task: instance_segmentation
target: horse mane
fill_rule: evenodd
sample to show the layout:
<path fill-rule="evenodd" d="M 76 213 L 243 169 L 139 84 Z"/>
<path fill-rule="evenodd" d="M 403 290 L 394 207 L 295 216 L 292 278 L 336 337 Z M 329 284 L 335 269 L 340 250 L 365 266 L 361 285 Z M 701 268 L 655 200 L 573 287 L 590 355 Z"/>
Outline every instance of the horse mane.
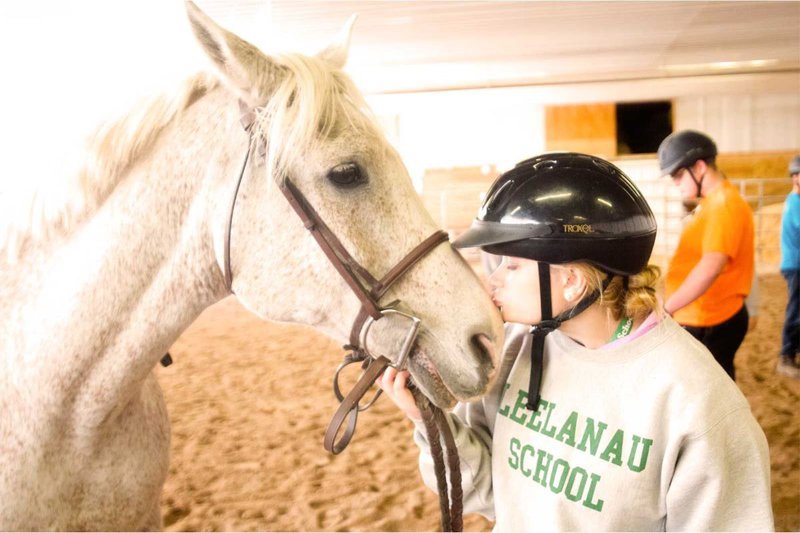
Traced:
<path fill-rule="evenodd" d="M 163 131 L 187 108 L 220 82 L 206 73 L 200 73 L 186 80 L 174 95 L 161 94 L 140 100 L 121 117 L 101 124 L 85 140 L 82 159 L 63 182 L 41 181 L 22 194 L 28 197 L 8 197 L 0 227 L 0 252 L 4 252 L 6 262 L 12 264 L 19 258 L 25 245 L 30 242 L 43 241 L 67 232 L 100 206 L 124 177 L 133 163 L 150 149 Z"/>
<path fill-rule="evenodd" d="M 296 54 L 273 57 L 277 64 L 287 69 L 288 73 L 264 106 L 256 109 L 256 139 L 266 140 L 267 149 L 266 160 L 270 181 L 283 179 L 288 175 L 289 167 L 295 159 L 308 152 L 320 140 L 335 137 L 339 128 L 346 125 L 362 136 L 376 135 L 375 119 L 359 91 L 348 76 L 322 59 Z"/>
<path fill-rule="evenodd" d="M 28 242 L 40 242 L 68 232 L 92 213 L 105 201 L 133 164 L 151 149 L 162 132 L 180 116 L 182 112 L 220 83 L 216 77 L 206 73 L 200 73 L 186 80 L 175 94 L 158 96 L 143 100 L 119 119 L 104 123 L 87 139 L 83 159 L 63 184 L 42 183 L 35 186 L 26 198 L 7 198 L 9 205 L 0 223 L 0 250 L 9 264 L 16 263 Z M 375 131 L 374 120 L 359 92 L 348 76 L 321 59 L 297 54 L 287 54 L 271 58 L 286 71 L 265 106 L 257 108 L 256 138 L 267 139 L 267 163 L 271 176 L 284 176 L 294 158 L 312 148 L 315 142 L 335 135 L 343 120 L 363 135 Z"/>

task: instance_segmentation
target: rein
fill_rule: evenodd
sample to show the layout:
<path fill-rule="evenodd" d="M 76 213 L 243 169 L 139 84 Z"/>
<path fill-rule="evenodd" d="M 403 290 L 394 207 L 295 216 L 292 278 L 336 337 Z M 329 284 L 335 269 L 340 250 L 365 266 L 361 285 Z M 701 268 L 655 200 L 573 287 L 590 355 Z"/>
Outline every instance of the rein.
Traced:
<path fill-rule="evenodd" d="M 442 531 L 463 531 L 463 495 L 461 481 L 460 462 L 452 430 L 443 411 L 431 403 L 429 399 L 416 387 L 411 384 L 410 388 L 421 414 L 434 463 L 434 471 L 437 482 Z M 349 443 L 355 430 L 358 413 L 370 407 L 380 395 L 380 389 L 365 406 L 360 405 L 361 400 L 388 366 L 395 366 L 388 358 L 381 356 L 375 358 L 366 355 L 362 361 L 351 352 L 337 370 L 334 379 L 334 391 L 340 403 L 325 433 L 324 446 L 327 451 L 337 454 L 344 450 Z M 342 397 L 338 383 L 339 374 L 344 367 L 357 362 L 362 362 L 363 373 L 357 383 L 346 396 Z M 343 436 L 337 443 L 336 438 L 346 419 L 348 424 Z M 442 447 L 443 440 L 446 453 L 447 467 Z"/>
<path fill-rule="evenodd" d="M 328 259 L 359 300 L 361 306 L 352 326 L 348 345 L 343 346 L 349 352 L 336 370 L 333 383 L 334 392 L 340 404 L 329 425 L 324 438 L 324 449 L 334 454 L 341 453 L 349 443 L 355 431 L 358 413 L 370 407 L 380 395 L 380 389 L 367 404 L 361 406 L 360 401 L 388 365 L 403 368 L 416 342 L 421 321 L 418 317 L 397 310 L 399 299 L 381 308 L 380 300 L 391 286 L 437 246 L 449 240 L 448 234 L 439 229 L 416 246 L 381 278 L 377 279 L 352 256 L 290 179 L 285 177 L 278 183 L 280 190 Z M 452 432 L 443 412 L 431 403 L 415 386 L 412 392 L 422 415 L 433 457 L 439 495 L 442 531 L 461 531 L 463 506 L 459 460 Z M 368 348 L 367 341 L 369 330 L 375 322 L 389 315 L 395 315 L 409 322 L 409 327 L 395 362 L 382 355 L 375 355 Z M 253 148 L 255 112 L 240 101 L 243 128 L 249 133 L 248 148 L 233 193 L 225 229 L 223 274 L 226 287 L 232 292 L 232 274 L 230 253 L 232 222 L 238 194 Z M 344 367 L 357 362 L 362 363 L 363 373 L 356 385 L 346 396 L 342 395 L 338 382 L 339 376 Z M 448 494 L 447 468 L 445 467 L 440 438 L 444 440 L 447 456 L 452 494 Z M 335 440 L 346 419 L 347 426 L 340 440 Z"/>

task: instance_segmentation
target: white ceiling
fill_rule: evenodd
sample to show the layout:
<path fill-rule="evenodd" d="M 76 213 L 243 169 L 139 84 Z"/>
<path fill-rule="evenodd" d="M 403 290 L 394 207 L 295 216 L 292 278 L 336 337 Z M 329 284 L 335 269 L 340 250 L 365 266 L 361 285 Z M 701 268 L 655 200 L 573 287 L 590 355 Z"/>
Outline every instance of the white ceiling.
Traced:
<path fill-rule="evenodd" d="M 353 12 L 359 15 L 353 34 L 348 69 L 363 89 L 372 94 L 454 88 L 470 88 L 587 81 L 652 78 L 760 71 L 795 71 L 800 77 L 800 2 L 651 2 L 415 1 L 196 0 L 199 5 L 223 24 L 263 46 L 267 40 L 281 43 L 281 47 L 311 51 L 322 48 Z"/>

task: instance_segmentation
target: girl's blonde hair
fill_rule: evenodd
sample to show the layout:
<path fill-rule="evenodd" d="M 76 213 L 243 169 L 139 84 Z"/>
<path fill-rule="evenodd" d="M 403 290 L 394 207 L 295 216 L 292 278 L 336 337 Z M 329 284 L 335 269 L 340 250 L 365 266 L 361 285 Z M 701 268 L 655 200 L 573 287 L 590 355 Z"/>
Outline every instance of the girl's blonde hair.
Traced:
<path fill-rule="evenodd" d="M 637 274 L 632 276 L 628 276 L 627 288 L 624 287 L 624 277 L 616 274 L 598 300 L 601 306 L 610 309 L 615 320 L 627 317 L 637 320 L 644 319 L 653 311 L 658 311 L 657 287 L 661 276 L 661 271 L 658 266 L 650 264 Z M 587 263 L 576 263 L 572 265 L 583 272 L 587 281 L 587 293 L 601 288 L 603 281 L 607 278 L 607 274 Z"/>

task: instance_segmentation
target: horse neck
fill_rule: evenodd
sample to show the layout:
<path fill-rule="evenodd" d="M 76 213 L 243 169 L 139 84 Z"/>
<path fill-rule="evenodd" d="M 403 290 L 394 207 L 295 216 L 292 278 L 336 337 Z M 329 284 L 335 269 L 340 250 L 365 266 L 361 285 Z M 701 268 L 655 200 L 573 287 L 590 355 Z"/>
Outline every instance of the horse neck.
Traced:
<path fill-rule="evenodd" d="M 227 294 L 215 256 L 212 235 L 220 217 L 214 212 L 220 188 L 232 181 L 248 139 L 240 130 L 233 107 L 217 89 L 193 105 L 166 130 L 141 160 L 131 167 L 102 205 L 70 234 L 26 254 L 25 263 L 16 266 L 16 272 L 27 272 L 23 279 L 17 278 L 18 293 L 2 299 L 14 302 L 13 321 L 0 321 L 6 343 L 2 348 L 7 373 L 25 367 L 24 375 L 36 380 L 41 390 L 56 389 L 63 406 L 74 405 L 77 411 L 82 402 L 118 404 L 135 393 L 166 350 L 201 311 Z M 85 411 L 98 411 L 95 415 L 105 419 L 93 405 Z M 210 153 L 218 167 L 211 171 Z M 209 172 L 219 177 L 205 179 Z"/>

